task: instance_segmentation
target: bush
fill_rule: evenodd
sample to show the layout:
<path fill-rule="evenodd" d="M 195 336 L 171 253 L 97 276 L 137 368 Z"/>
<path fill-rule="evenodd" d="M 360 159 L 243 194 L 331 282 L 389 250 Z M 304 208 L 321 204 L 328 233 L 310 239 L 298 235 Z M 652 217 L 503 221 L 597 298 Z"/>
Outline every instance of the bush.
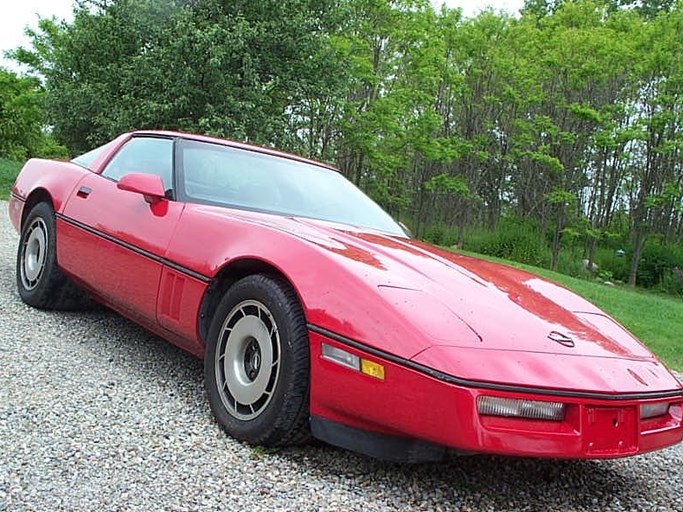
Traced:
<path fill-rule="evenodd" d="M 642 286 L 650 288 L 659 286 L 664 279 L 667 272 L 669 273 L 675 268 L 683 268 L 683 246 L 677 245 L 663 245 L 654 239 L 645 243 L 638 269 L 637 279 L 637 283 Z"/>
<path fill-rule="evenodd" d="M 537 266 L 547 266 L 550 259 L 550 253 L 543 241 L 536 226 L 532 223 L 523 219 L 515 218 L 508 218 L 502 220 L 494 231 L 480 230 L 469 234 L 465 239 L 464 245 L 467 250 Z"/>
<path fill-rule="evenodd" d="M 683 269 L 676 267 L 674 268 L 665 270 L 658 286 L 659 290 L 665 293 L 673 295 L 683 296 Z"/>
<path fill-rule="evenodd" d="M 12 185 L 22 166 L 20 162 L 13 161 L 5 158 L 0 158 L 0 199 L 7 199 Z"/>
<path fill-rule="evenodd" d="M 578 278 L 592 278 L 595 274 L 588 271 L 584 264 L 582 256 L 576 254 L 576 251 L 571 251 L 567 248 L 560 252 L 557 271 L 563 274 Z"/>
<path fill-rule="evenodd" d="M 444 225 L 433 225 L 428 228 L 424 234 L 424 238 L 426 241 L 435 245 L 446 246 L 450 247 L 457 242 L 457 234 L 455 230 Z"/>
<path fill-rule="evenodd" d="M 683 245 L 662 245 L 658 240 L 650 240 L 645 243 L 638 268 L 637 279 L 637 285 L 647 288 L 655 288 L 668 293 L 679 294 L 679 288 L 683 286 L 680 282 L 683 278 L 681 274 L 683 266 Z M 601 248 L 597 250 L 595 260 L 601 271 L 610 271 L 616 281 L 628 282 L 632 251 L 629 247 L 622 256 L 617 255 L 617 250 Z"/>
<path fill-rule="evenodd" d="M 40 142 L 36 148 L 34 156 L 41 158 L 52 159 L 60 159 L 65 160 L 69 158 L 69 153 L 66 147 L 60 144 L 49 134 L 44 134 Z"/>
<path fill-rule="evenodd" d="M 621 282 L 627 282 L 629 277 L 631 254 L 630 248 L 621 255 L 617 252 L 621 248 L 597 248 L 594 262 L 599 266 L 600 272 L 610 273 L 612 279 Z"/>

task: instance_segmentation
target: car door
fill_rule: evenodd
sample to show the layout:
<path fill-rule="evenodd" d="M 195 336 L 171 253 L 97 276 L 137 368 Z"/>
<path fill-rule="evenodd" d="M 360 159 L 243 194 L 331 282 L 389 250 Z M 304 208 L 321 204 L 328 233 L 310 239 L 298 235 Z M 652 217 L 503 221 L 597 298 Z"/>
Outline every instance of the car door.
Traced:
<path fill-rule="evenodd" d="M 159 285 L 163 268 L 163 257 L 183 208 L 183 204 L 173 200 L 173 151 L 174 141 L 170 138 L 143 136 L 136 136 L 124 144 L 105 167 L 101 174 L 91 173 L 80 182 L 70 197 L 62 213 L 63 227 L 59 233 L 58 260 L 65 270 L 74 275 L 112 306 L 143 324 L 154 325 L 156 321 L 156 307 Z M 142 194 L 118 189 L 117 182 L 125 175 L 133 172 L 157 175 L 162 178 L 168 199 L 149 203 Z"/>

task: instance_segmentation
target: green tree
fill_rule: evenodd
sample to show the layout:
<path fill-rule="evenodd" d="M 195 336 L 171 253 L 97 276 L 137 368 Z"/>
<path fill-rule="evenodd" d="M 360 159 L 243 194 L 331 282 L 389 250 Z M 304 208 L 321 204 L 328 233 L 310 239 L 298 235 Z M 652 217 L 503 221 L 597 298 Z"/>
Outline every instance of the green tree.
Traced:
<path fill-rule="evenodd" d="M 37 154 L 43 142 L 43 92 L 38 79 L 27 77 L 20 77 L 8 70 L 0 68 L 0 156 L 16 160 L 22 160 L 29 156 L 33 156 Z"/>
<path fill-rule="evenodd" d="M 19 162 L 29 157 L 64 158 L 67 154 L 66 148 L 55 141 L 49 129 L 46 125 L 46 117 L 44 107 L 44 90 L 39 80 L 33 77 L 19 76 L 13 72 L 0 67 L 0 157 L 5 157 Z"/>

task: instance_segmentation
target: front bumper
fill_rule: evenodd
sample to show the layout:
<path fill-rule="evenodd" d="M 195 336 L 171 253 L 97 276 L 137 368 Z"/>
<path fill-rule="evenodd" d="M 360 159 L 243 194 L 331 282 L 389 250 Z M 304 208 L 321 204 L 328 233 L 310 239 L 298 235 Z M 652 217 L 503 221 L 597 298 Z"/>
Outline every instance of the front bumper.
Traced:
<path fill-rule="evenodd" d="M 458 451 L 520 456 L 591 459 L 624 457 L 667 447 L 683 441 L 683 390 L 661 394 L 641 395 L 637 398 L 622 399 L 618 394 L 599 398 L 595 392 L 589 397 L 536 394 L 532 392 L 491 389 L 448 382 L 389 357 L 383 357 L 374 350 L 369 351 L 347 344 L 337 336 L 327 336 L 314 328 L 310 333 L 311 351 L 311 416 L 344 425 L 350 428 L 394 439 L 417 440 L 446 447 Z M 561 401 L 567 405 L 563 421 L 553 421 L 479 415 L 476 403 L 479 395 L 534 400 Z M 384 379 L 375 378 L 323 358 L 321 348 L 323 343 L 338 347 L 360 357 L 370 359 L 384 366 Z M 666 414 L 646 419 L 640 419 L 640 404 L 663 402 L 671 404 Z M 373 455 L 361 446 L 355 447 L 345 443 L 343 447 Z M 334 444 L 334 440 L 323 439 Z"/>

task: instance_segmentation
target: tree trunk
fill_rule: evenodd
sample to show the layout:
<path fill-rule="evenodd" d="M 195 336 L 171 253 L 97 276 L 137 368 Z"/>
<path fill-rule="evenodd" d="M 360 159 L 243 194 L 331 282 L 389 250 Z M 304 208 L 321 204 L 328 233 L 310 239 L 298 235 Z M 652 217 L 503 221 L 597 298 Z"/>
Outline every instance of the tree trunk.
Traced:
<path fill-rule="evenodd" d="M 645 239 L 645 231 L 641 228 L 634 228 L 633 245 L 633 252 L 631 260 L 628 284 L 631 288 L 636 286 L 636 284 L 638 267 L 640 258 L 643 250 Z"/>
<path fill-rule="evenodd" d="M 588 263 L 587 268 L 591 271 L 594 267 L 594 262 L 597 245 L 597 240 L 595 237 L 591 237 L 589 242 L 588 257 Z"/>
<path fill-rule="evenodd" d="M 460 217 L 460 221 L 457 228 L 457 235 L 456 247 L 459 251 L 463 248 L 465 227 L 467 223 L 467 215 L 465 211 Z"/>
<path fill-rule="evenodd" d="M 564 225 L 565 208 L 563 204 L 559 209 L 557 219 L 557 221 L 553 236 L 552 248 L 551 265 L 551 270 L 556 271 L 558 266 L 559 261 L 559 257 L 561 246 L 561 236 Z"/>

